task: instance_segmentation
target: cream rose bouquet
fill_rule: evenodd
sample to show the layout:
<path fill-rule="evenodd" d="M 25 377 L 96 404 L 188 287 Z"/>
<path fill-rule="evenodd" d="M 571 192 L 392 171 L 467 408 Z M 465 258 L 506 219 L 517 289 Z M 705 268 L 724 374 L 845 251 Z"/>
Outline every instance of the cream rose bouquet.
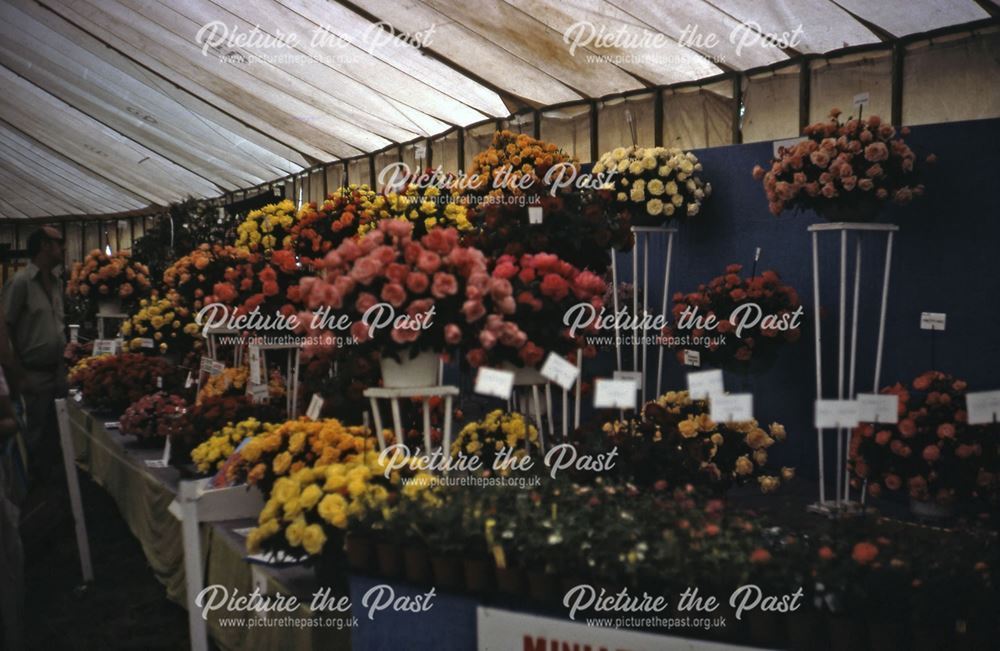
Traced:
<path fill-rule="evenodd" d="M 648 148 L 633 146 L 628 148 L 620 147 L 604 154 L 592 168 L 593 175 L 605 175 L 609 177 L 606 187 L 614 191 L 617 206 L 631 215 L 632 223 L 638 225 L 660 225 L 672 218 L 682 219 L 698 216 L 703 202 L 711 193 L 711 185 L 700 178 L 703 167 L 694 154 L 677 148 L 654 147 Z"/>

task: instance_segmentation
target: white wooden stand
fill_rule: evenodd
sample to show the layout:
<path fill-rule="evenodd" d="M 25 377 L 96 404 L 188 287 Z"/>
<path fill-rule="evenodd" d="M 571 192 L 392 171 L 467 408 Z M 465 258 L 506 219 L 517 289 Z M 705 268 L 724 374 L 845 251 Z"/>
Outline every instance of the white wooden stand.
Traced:
<path fill-rule="evenodd" d="M 214 360 L 219 361 L 219 348 L 220 344 L 218 340 L 220 336 L 233 337 L 242 336 L 242 331 L 236 329 L 221 327 L 215 327 L 213 328 L 208 328 L 205 333 L 206 345 L 206 352 L 207 356 Z M 233 358 L 233 366 L 238 367 L 242 366 L 243 360 L 243 354 L 245 345 L 234 345 Z"/>
<path fill-rule="evenodd" d="M 129 318 L 129 315 L 122 313 L 98 313 L 96 316 L 97 320 L 98 338 L 103 339 L 108 338 L 104 335 L 107 329 L 106 322 L 119 323 Z M 114 333 L 116 336 L 118 332 L 117 328 Z"/>
<path fill-rule="evenodd" d="M 211 479 L 191 481 L 180 481 L 178 496 L 169 511 L 181 521 L 184 552 L 184 563 L 190 642 L 192 651 L 205 651 L 209 650 L 207 623 L 196 603 L 197 597 L 204 587 L 204 569 L 202 559 L 200 524 L 204 522 L 257 518 L 264 505 L 260 490 L 250 489 L 245 485 L 219 489 L 207 488 Z"/>
<path fill-rule="evenodd" d="M 648 371 L 647 348 L 647 333 L 639 331 L 638 320 L 649 311 L 649 261 L 650 241 L 654 235 L 663 234 L 666 239 L 666 254 L 663 271 L 661 314 L 667 315 L 673 244 L 678 229 L 662 226 L 633 226 L 632 230 L 635 238 L 635 245 L 631 255 L 633 287 L 631 313 L 634 323 L 632 334 L 632 371 L 642 373 L 641 404 L 647 401 Z M 619 309 L 617 259 L 616 251 L 611 249 L 611 258 L 613 307 L 616 315 L 615 328 L 616 367 L 618 371 L 624 371 L 620 331 L 617 316 Z M 656 378 L 656 397 L 661 394 L 665 347 L 661 344 L 658 348 Z M 639 297 L 640 292 L 643 298 L 640 312 Z M 643 270 L 640 275 L 640 263 Z"/>
<path fill-rule="evenodd" d="M 823 389 L 820 307 L 820 281 L 819 238 L 821 233 L 839 233 L 840 246 L 839 297 L 837 358 L 838 370 L 836 399 L 856 399 L 856 379 L 858 340 L 858 325 L 862 262 L 862 237 L 869 232 L 875 236 L 885 234 L 885 250 L 879 323 L 874 368 L 873 392 L 877 393 L 879 388 L 886 319 L 893 239 L 898 226 L 891 224 L 838 222 L 809 225 L 808 231 L 812 233 L 812 248 L 817 399 L 824 398 Z M 819 428 L 817 434 L 819 473 L 819 502 L 812 506 L 811 510 L 828 513 L 857 509 L 851 502 L 848 459 L 851 431 L 845 428 L 837 430 L 836 491 L 834 500 L 827 500 L 825 467 L 823 446 L 824 430 Z M 855 254 L 849 350 L 846 337 L 847 303 L 847 267 L 849 240 L 853 235 Z"/>
<path fill-rule="evenodd" d="M 75 533 L 80 560 L 82 576 L 85 583 L 93 582 L 94 578 L 85 519 L 82 504 L 80 488 L 76 465 L 76 453 L 73 443 L 68 413 L 65 399 L 55 399 L 55 404 L 60 440 L 70 502 L 75 528 Z"/>
<path fill-rule="evenodd" d="M 393 419 L 393 429 L 397 443 L 402 443 L 404 436 L 401 413 L 400 398 L 425 398 L 422 405 L 423 413 L 424 454 L 430 454 L 432 446 L 431 437 L 431 418 L 429 397 L 444 397 L 444 418 L 442 436 L 444 455 L 450 455 L 453 422 L 453 405 L 454 397 L 460 394 L 459 387 L 441 385 L 431 387 L 385 388 L 379 387 L 366 389 L 362 394 L 370 401 L 377 439 L 381 450 L 386 448 L 382 419 L 378 404 L 379 399 L 389 400 Z"/>

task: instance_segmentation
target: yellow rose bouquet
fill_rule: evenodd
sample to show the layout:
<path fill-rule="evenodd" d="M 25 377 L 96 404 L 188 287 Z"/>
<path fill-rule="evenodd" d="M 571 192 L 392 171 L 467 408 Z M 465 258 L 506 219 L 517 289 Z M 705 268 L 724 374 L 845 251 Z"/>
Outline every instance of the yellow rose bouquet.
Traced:
<path fill-rule="evenodd" d="M 794 468 L 785 467 L 770 471 L 768 449 L 787 438 L 784 426 L 774 422 L 765 430 L 756 420 L 728 423 L 715 423 L 709 415 L 709 403 L 705 400 L 692 400 L 687 391 L 671 391 L 646 404 L 640 417 L 629 423 L 618 421 L 604 424 L 603 435 L 617 447 L 620 460 L 615 466 L 631 480 L 641 485 L 651 485 L 665 481 L 675 486 L 687 484 L 702 485 L 723 493 L 733 485 L 756 480 L 763 492 L 772 492 L 780 486 L 782 480 L 790 480 L 794 475 Z"/>
<path fill-rule="evenodd" d="M 250 211 L 244 220 L 237 228 L 237 236 L 236 247 L 252 252 L 258 252 L 268 255 L 275 249 L 287 248 L 291 240 L 291 232 L 299 217 L 294 204 L 289 198 L 278 203 L 265 205 L 262 209 Z"/>
<path fill-rule="evenodd" d="M 170 298 L 141 299 L 137 311 L 121 324 L 121 333 L 124 338 L 126 351 L 153 354 L 172 354 L 181 355 L 201 349 L 203 344 L 198 326 L 193 320 L 189 309 L 175 304 Z"/>

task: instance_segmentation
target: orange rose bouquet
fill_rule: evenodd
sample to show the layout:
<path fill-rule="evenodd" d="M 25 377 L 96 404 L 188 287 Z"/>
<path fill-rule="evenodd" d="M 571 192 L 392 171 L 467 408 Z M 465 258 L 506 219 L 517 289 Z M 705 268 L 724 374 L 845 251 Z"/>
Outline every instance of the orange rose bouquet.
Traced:
<path fill-rule="evenodd" d="M 301 209 L 298 220 L 291 228 L 290 246 L 299 257 L 304 267 L 308 269 L 314 269 L 319 261 L 332 249 L 337 247 L 344 239 L 355 236 L 362 222 L 376 219 L 374 203 L 378 196 L 368 185 L 352 185 L 333 191 L 322 204 L 309 203 Z"/>
<path fill-rule="evenodd" d="M 109 256 L 105 252 L 95 249 L 89 253 L 83 261 L 74 264 L 66 288 L 66 293 L 69 298 L 82 300 L 89 304 L 87 308 L 90 312 L 96 308 L 96 302 L 105 301 L 120 301 L 123 307 L 131 307 L 141 299 L 148 297 L 151 291 L 151 285 L 148 268 L 143 264 L 131 260 L 129 252 L 121 251 Z"/>
<path fill-rule="evenodd" d="M 206 297 L 217 293 L 213 290 L 217 284 L 235 279 L 237 267 L 249 259 L 250 253 L 246 250 L 231 246 L 202 244 L 186 255 L 181 257 L 165 270 L 163 277 L 163 282 L 173 303 L 179 307 L 187 307 L 195 314 L 206 304 L 214 301 L 205 301 Z M 236 298 L 235 289 L 231 294 L 224 291 L 219 293 L 223 297 L 214 299 L 231 305 Z"/>

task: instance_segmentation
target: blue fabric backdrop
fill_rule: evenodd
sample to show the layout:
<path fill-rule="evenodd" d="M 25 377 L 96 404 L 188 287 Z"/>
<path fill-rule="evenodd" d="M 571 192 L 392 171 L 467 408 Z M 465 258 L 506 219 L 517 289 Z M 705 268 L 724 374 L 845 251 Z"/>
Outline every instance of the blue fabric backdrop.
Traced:
<path fill-rule="evenodd" d="M 939 159 L 926 178 L 927 195 L 909 206 L 889 208 L 880 220 L 900 224 L 894 245 L 881 385 L 908 380 L 931 367 L 931 334 L 918 328 L 921 311 L 946 312 L 947 331 L 935 334 L 935 367 L 969 380 L 971 390 L 1000 389 L 1000 273 L 993 263 L 1000 250 L 1000 120 L 995 119 L 914 127 L 907 140 L 921 158 L 932 151 Z M 770 370 L 750 379 L 758 420 L 783 422 L 789 430 L 789 444 L 773 448 L 772 460 L 798 467 L 804 475 L 816 476 L 816 436 L 811 424 L 815 385 L 811 239 L 807 226 L 822 221 L 812 213 L 770 215 L 761 185 L 750 176 L 754 164 L 766 165 L 772 154 L 772 142 L 696 150 L 714 190 L 701 218 L 681 226 L 676 240 L 670 291 L 687 291 L 721 273 L 728 263 L 742 263 L 748 275 L 756 246 L 763 248 L 758 270 L 773 269 L 798 290 L 807 311 L 802 341 L 788 347 Z M 861 307 L 859 326 L 859 391 L 872 390 L 885 236 L 867 235 L 863 247 Z M 839 265 L 839 235 L 821 234 L 821 294 L 825 392 L 835 388 Z M 665 377 L 665 388 L 685 388 L 685 369 L 671 357 Z M 623 280 L 631 276 L 631 257 L 622 255 L 618 263 Z M 848 306 L 852 284 L 854 246 L 848 248 Z M 662 268 L 664 251 L 651 252 L 650 269 Z M 661 280 L 650 289 L 651 305 L 659 306 Z"/>

